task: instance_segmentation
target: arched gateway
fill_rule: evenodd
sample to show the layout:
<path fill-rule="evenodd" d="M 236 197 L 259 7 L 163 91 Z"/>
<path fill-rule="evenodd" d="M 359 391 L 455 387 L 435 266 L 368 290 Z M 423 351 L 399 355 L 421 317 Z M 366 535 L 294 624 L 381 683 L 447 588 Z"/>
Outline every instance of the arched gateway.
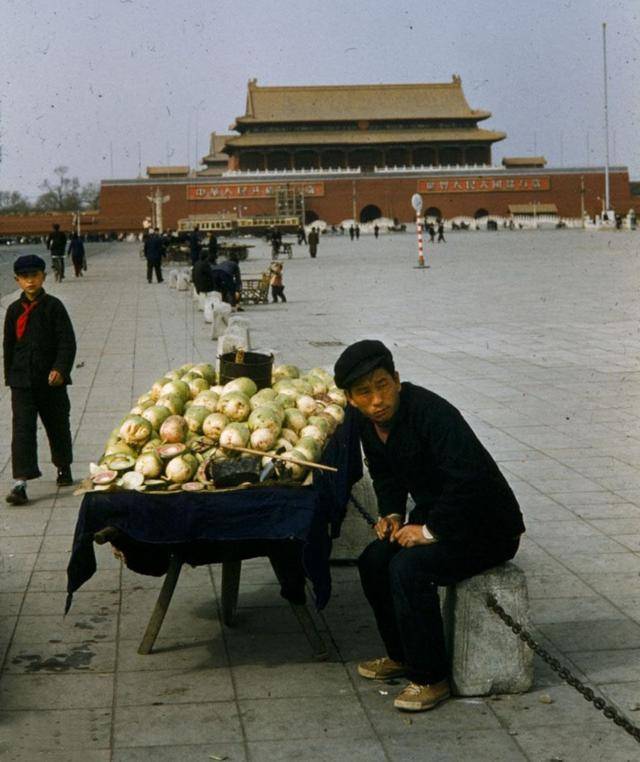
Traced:
<path fill-rule="evenodd" d="M 369 204 L 364 207 L 361 211 L 359 217 L 359 222 L 364 223 L 370 222 L 382 216 L 382 213 L 379 207 L 373 204 Z"/>

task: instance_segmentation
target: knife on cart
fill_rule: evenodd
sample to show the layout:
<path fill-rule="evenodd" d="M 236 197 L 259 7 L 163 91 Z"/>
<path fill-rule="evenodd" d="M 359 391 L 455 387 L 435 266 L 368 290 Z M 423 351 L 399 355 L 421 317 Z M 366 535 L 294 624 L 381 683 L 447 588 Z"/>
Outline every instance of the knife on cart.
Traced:
<path fill-rule="evenodd" d="M 286 457 L 275 452 L 265 451 L 233 445 L 225 445 L 223 449 L 245 453 L 264 457 L 265 456 L 274 459 L 297 464 L 305 467 L 332 472 L 338 472 L 337 468 L 296 458 Z"/>

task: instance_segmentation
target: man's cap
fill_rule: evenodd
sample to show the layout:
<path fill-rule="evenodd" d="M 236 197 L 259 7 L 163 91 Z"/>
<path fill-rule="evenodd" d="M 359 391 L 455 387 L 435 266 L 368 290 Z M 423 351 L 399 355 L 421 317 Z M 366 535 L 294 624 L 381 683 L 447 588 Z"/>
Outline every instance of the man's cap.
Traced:
<path fill-rule="evenodd" d="M 13 268 L 16 275 L 23 275 L 27 273 L 40 271 L 44 272 L 46 269 L 45 261 L 39 256 L 31 254 L 32 255 L 23 255 L 17 258 L 14 262 Z"/>
<path fill-rule="evenodd" d="M 335 363 L 334 370 L 335 385 L 343 389 L 347 389 L 359 378 L 365 375 L 380 365 L 382 361 L 389 360 L 393 364 L 392 352 L 380 341 L 367 339 L 354 343 L 346 348 Z"/>

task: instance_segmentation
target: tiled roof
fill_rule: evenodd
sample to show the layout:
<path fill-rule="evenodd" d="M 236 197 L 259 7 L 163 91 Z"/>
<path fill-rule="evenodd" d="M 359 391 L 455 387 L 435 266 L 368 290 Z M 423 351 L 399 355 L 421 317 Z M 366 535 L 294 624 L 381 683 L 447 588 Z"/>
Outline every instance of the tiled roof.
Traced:
<path fill-rule="evenodd" d="M 248 82 L 246 114 L 236 119 L 237 124 L 272 122 L 276 123 L 337 120 L 414 119 L 466 118 L 478 120 L 489 118 L 490 112 L 470 109 L 464 95 L 459 77 L 455 76 L 450 83 L 299 86 L 260 87 L 254 79 Z"/>
<path fill-rule="evenodd" d="M 546 158 L 542 156 L 532 156 L 530 157 L 504 157 L 502 160 L 502 164 L 506 167 L 544 167 L 546 164 Z"/>
<path fill-rule="evenodd" d="M 226 145 L 228 150 L 240 148 L 262 148 L 272 146 L 306 146 L 313 147 L 318 145 L 329 146 L 374 146 L 382 144 L 402 145 L 409 143 L 474 142 L 493 142 L 501 140 L 507 136 L 504 132 L 491 131 L 478 128 L 459 129 L 383 130 L 306 131 L 294 132 L 274 132 L 248 133 L 228 139 Z"/>

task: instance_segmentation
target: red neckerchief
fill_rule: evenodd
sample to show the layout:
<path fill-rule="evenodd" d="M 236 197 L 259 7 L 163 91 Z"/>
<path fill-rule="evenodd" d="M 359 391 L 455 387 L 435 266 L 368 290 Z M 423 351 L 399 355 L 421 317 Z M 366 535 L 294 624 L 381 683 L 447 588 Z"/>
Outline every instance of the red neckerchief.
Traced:
<path fill-rule="evenodd" d="M 24 311 L 18 318 L 16 324 L 16 337 L 18 341 L 21 340 L 26 330 L 30 314 L 39 302 L 35 299 L 34 301 L 21 303 L 23 307 Z"/>

